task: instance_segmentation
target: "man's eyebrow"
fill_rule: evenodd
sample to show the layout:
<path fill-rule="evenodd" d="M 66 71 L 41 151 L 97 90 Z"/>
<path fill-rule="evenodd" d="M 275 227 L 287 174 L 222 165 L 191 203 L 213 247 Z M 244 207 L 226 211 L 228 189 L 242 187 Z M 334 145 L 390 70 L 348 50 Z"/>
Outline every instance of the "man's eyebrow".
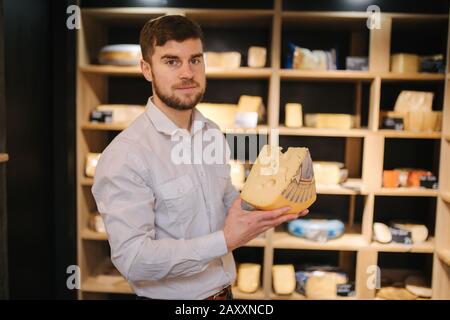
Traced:
<path fill-rule="evenodd" d="M 161 60 L 166 59 L 179 59 L 179 56 L 167 54 L 161 57 Z M 194 58 L 203 57 L 203 53 L 198 53 L 191 55 L 190 59 Z"/>
<path fill-rule="evenodd" d="M 194 58 L 203 57 L 203 53 L 199 53 L 191 55 L 191 59 Z"/>

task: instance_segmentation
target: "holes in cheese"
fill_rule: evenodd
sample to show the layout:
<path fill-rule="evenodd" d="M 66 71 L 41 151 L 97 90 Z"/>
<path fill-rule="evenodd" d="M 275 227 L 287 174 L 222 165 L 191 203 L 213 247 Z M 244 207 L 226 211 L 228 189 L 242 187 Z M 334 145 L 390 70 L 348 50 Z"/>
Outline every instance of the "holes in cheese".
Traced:
<path fill-rule="evenodd" d="M 295 270 L 293 265 L 275 265 L 272 267 L 273 283 L 273 288 L 276 294 L 291 294 L 294 292 L 296 285 Z"/>
<path fill-rule="evenodd" d="M 238 272 L 237 282 L 238 288 L 241 292 L 248 293 L 252 293 L 256 292 L 260 285 L 260 281 L 261 265 L 253 263 L 243 263 L 239 265 Z"/>
<path fill-rule="evenodd" d="M 287 213 L 298 213 L 304 210 L 313 204 L 316 199 L 315 181 L 311 157 L 308 148 L 295 148 L 291 147 L 283 154 L 280 147 L 265 145 L 258 156 L 244 185 L 241 195 L 242 199 L 256 208 L 262 210 L 271 210 L 280 208 L 286 206 L 292 207 Z"/>

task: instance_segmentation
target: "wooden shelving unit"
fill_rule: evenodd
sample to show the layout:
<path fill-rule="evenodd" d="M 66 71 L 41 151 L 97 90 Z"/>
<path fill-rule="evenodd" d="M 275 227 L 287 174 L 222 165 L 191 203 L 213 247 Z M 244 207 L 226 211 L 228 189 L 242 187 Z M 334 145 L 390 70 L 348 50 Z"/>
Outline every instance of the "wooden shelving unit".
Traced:
<path fill-rule="evenodd" d="M 448 23 L 448 15 L 388 13 L 381 13 L 381 29 L 366 30 L 367 12 L 313 12 L 283 11 L 282 0 L 274 0 L 274 8 L 267 10 L 190 9 L 178 8 L 82 8 L 82 28 L 78 31 L 77 116 L 77 227 L 78 264 L 83 271 L 79 299 L 106 297 L 108 293 L 133 293 L 128 285 L 105 285 L 97 282 L 93 271 L 108 256 L 106 235 L 89 230 L 87 224 L 88 214 L 96 210 L 90 190 L 94 180 L 84 176 L 85 155 L 89 152 L 100 152 L 110 141 L 112 133 L 124 130 L 125 125 L 93 124 L 88 122 L 90 111 L 99 104 L 109 103 L 110 78 L 130 79 L 136 83 L 142 76 L 139 67 L 119 67 L 94 64 L 100 47 L 108 44 L 108 29 L 124 25 L 138 30 L 148 19 L 167 14 L 181 13 L 199 22 L 202 27 L 241 28 L 251 25 L 269 30 L 267 46 L 270 58 L 266 68 L 255 69 L 244 67 L 232 70 L 207 69 L 207 79 L 263 81 L 267 82 L 267 123 L 258 126 L 257 130 L 230 129 L 225 134 L 249 134 L 262 131 L 272 140 L 277 133 L 280 137 L 319 137 L 324 139 L 343 138 L 349 151 L 346 157 L 346 164 L 353 165 L 360 161 L 360 175 L 352 178 L 352 185 L 359 185 L 357 189 L 340 186 L 317 186 L 318 197 L 325 195 L 348 197 L 353 204 L 357 195 L 365 197 L 362 224 L 356 233 L 350 227 L 342 237 L 323 243 L 312 242 L 292 236 L 285 231 L 269 230 L 264 237 L 253 240 L 246 246 L 263 248 L 264 260 L 261 288 L 254 294 L 245 294 L 233 287 L 235 299 L 307 299 L 302 295 L 295 293 L 289 296 L 279 296 L 273 293 L 271 271 L 276 251 L 282 249 L 294 250 L 335 251 L 342 253 L 345 261 L 348 252 L 356 254 L 355 275 L 356 297 L 346 298 L 342 300 L 375 298 L 375 290 L 367 289 L 367 266 L 376 265 L 378 252 L 423 253 L 433 255 L 433 299 L 450 299 L 450 274 L 449 265 L 450 237 L 447 230 L 450 225 L 450 74 L 429 74 L 425 73 L 399 74 L 389 72 L 389 62 L 391 51 L 391 36 L 395 23 L 407 26 L 411 24 Z M 282 86 L 286 83 L 332 83 L 355 86 L 355 114 L 361 116 L 362 85 L 369 87 L 368 125 L 348 130 L 301 128 L 287 128 L 280 120 Z M 282 40 L 286 28 L 302 28 L 349 29 L 352 41 L 350 54 L 362 55 L 358 42 L 362 33 L 366 33 L 368 40 L 369 71 L 308 71 L 284 69 L 282 65 Z M 445 84 L 443 132 L 420 133 L 380 130 L 380 119 L 382 83 Z M 380 196 L 387 197 L 436 197 L 436 231 L 430 230 L 432 236 L 426 243 L 409 246 L 394 244 L 383 245 L 371 242 L 375 207 L 375 198 Z M 397 189 L 382 188 L 383 159 L 386 139 L 428 139 L 441 141 L 439 179 L 439 190 L 401 188 Z M 354 216 L 354 205 L 350 205 L 350 216 Z"/>

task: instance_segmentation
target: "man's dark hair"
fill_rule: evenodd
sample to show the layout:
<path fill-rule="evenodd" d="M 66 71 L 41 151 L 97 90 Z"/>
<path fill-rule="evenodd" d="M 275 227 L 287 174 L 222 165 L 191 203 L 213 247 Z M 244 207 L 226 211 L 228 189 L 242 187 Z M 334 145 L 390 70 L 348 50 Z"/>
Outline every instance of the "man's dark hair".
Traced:
<path fill-rule="evenodd" d="M 196 23 L 183 16 L 177 15 L 167 15 L 147 21 L 140 33 L 140 43 L 143 59 L 150 63 L 151 61 L 151 57 L 155 50 L 155 46 L 163 46 L 167 41 L 172 40 L 179 42 L 189 39 L 199 39 L 203 42 L 203 33 L 199 25 Z"/>

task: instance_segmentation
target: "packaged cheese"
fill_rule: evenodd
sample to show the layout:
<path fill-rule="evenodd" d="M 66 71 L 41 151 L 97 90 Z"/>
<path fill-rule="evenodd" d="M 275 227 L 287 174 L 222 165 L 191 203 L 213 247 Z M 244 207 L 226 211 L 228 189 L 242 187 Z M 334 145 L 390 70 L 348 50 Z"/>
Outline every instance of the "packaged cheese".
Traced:
<path fill-rule="evenodd" d="M 314 174 L 310 154 L 308 148 L 295 148 L 291 147 L 283 154 L 280 147 L 265 145 L 258 156 L 244 185 L 241 195 L 242 199 L 256 208 L 263 210 L 271 210 L 290 205 L 291 209 L 286 213 L 298 213 L 306 209 L 314 203 L 316 199 L 316 194 Z"/>

